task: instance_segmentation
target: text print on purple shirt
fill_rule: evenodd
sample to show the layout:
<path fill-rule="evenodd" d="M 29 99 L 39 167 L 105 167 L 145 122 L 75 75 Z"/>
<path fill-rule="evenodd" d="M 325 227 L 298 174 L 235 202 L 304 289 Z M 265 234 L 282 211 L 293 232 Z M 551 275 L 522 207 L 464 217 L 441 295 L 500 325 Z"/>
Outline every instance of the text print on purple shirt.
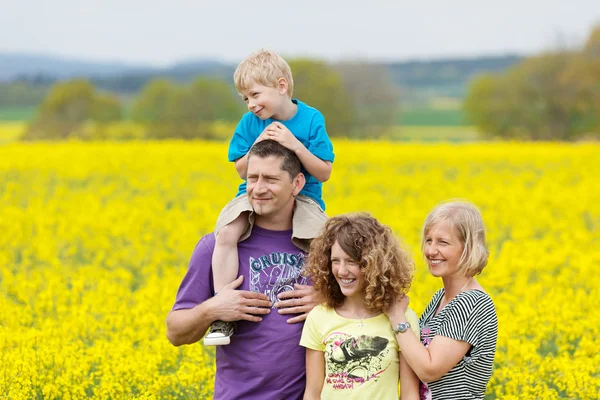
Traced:
<path fill-rule="evenodd" d="M 216 355 L 215 399 L 302 399 L 305 383 L 305 349 L 299 345 L 303 323 L 289 324 L 285 322 L 293 315 L 280 315 L 275 308 L 258 323 L 239 321 L 230 345 L 217 347 Z M 308 284 L 307 279 L 300 274 L 306 255 L 291 242 L 291 231 L 271 231 L 255 226 L 250 237 L 238 245 L 240 265 L 239 274 L 245 277 L 239 289 L 264 293 L 275 303 L 278 293 L 293 289 L 295 283 Z M 214 234 L 204 236 L 194 250 L 188 270 L 179 289 L 173 310 L 192 308 L 213 296 L 211 260 L 215 242 Z"/>

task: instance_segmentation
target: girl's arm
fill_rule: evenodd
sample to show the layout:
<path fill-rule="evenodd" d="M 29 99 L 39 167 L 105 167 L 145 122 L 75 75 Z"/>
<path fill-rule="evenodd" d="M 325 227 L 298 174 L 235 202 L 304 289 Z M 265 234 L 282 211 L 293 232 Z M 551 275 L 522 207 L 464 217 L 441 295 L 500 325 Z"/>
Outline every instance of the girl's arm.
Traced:
<path fill-rule="evenodd" d="M 419 380 L 417 376 L 414 372 L 410 367 L 400 352 L 399 356 L 400 362 L 400 396 L 401 400 L 419 400 Z"/>
<path fill-rule="evenodd" d="M 307 348 L 306 351 L 306 387 L 304 395 L 304 400 L 317 400 L 321 398 L 321 393 L 323 388 L 325 376 L 325 366 L 324 353 L 320 351 L 314 350 Z"/>

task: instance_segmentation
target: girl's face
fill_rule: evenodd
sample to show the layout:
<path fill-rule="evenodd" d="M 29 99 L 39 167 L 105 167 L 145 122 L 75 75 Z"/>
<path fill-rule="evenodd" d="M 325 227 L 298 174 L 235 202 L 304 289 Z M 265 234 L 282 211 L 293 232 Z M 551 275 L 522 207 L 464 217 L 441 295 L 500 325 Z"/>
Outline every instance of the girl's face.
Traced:
<path fill-rule="evenodd" d="M 443 277 L 456 275 L 458 268 L 458 264 L 463 251 L 463 245 L 450 225 L 445 221 L 431 227 L 424 237 L 424 244 L 423 248 L 425 257 L 428 263 L 429 269 L 433 276 L 438 277 Z"/>
<path fill-rule="evenodd" d="M 343 295 L 348 298 L 351 297 L 356 297 L 362 299 L 365 285 L 365 281 L 363 273 L 358 263 L 345 253 L 337 241 L 336 240 L 331 249 L 331 258 L 332 272 L 339 285 Z"/>

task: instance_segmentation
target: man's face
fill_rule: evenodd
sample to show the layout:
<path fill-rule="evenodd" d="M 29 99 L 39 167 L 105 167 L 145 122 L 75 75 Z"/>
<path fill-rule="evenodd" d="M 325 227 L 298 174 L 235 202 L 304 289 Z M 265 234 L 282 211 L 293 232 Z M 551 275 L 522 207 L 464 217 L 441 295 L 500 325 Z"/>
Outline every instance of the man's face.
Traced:
<path fill-rule="evenodd" d="M 286 212 L 292 213 L 294 202 L 294 195 L 298 194 L 301 188 L 299 181 L 299 177 L 292 179 L 287 171 L 281 170 L 282 159 L 278 157 L 270 156 L 266 158 L 261 158 L 257 156 L 251 156 L 248 160 L 247 183 L 247 190 L 248 198 L 254 210 L 258 215 L 267 217 L 280 215 Z"/>

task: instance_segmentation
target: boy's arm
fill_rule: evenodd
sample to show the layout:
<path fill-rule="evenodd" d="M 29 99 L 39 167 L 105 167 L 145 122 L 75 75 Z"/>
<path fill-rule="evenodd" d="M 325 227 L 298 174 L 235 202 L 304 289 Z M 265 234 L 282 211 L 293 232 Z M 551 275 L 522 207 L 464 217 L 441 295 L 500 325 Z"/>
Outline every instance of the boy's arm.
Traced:
<path fill-rule="evenodd" d="M 332 169 L 332 163 L 329 161 L 325 161 L 319 158 L 312 153 L 293 135 L 289 129 L 279 122 L 274 122 L 267 127 L 263 133 L 266 133 L 268 139 L 273 139 L 287 148 L 295 152 L 307 172 L 321 182 L 326 182 L 330 177 Z"/>
<path fill-rule="evenodd" d="M 245 155 L 235 161 L 235 167 L 241 179 L 246 180 L 247 172 L 247 167 L 248 153 L 245 154 Z"/>
<path fill-rule="evenodd" d="M 241 179 L 246 180 L 247 178 L 247 167 L 248 153 L 246 152 L 243 156 L 235 160 L 235 167 L 237 172 Z M 268 128 L 265 129 L 254 142 L 254 144 L 268 138 L 266 132 Z"/>

